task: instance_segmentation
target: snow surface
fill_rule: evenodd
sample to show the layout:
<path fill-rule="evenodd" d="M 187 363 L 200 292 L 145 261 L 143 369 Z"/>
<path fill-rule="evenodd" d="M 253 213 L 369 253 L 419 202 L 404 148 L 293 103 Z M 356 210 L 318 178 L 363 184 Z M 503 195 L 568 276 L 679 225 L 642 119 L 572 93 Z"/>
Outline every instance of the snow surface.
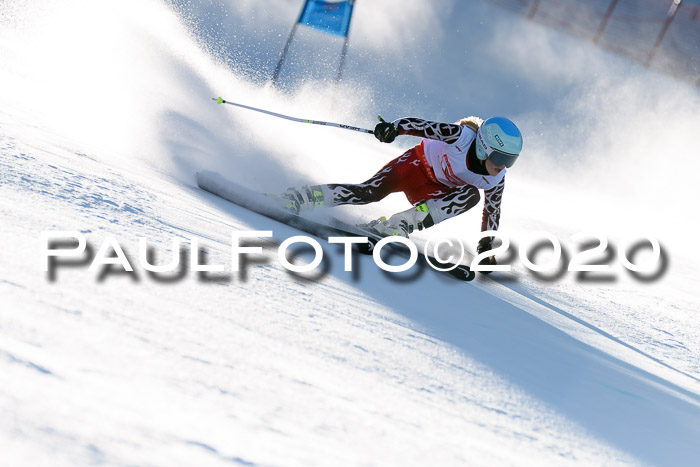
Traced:
<path fill-rule="evenodd" d="M 336 91 L 330 84 L 337 51 L 324 35 L 304 30 L 298 49 L 316 51 L 291 61 L 281 93 L 264 85 L 301 4 L 280 0 L 190 3 L 151 0 L 104 2 L 26 0 L 0 5 L 0 410 L 0 465 L 512 465 L 625 464 L 696 465 L 700 454 L 700 308 L 696 215 L 690 205 L 700 194 L 691 176 L 699 164 L 696 132 L 700 118 L 699 91 L 481 2 L 357 2 L 344 84 Z M 355 272 L 345 272 L 342 249 L 325 245 L 322 269 L 302 276 L 287 273 L 276 260 L 279 243 L 301 232 L 247 211 L 195 188 L 196 170 L 214 170 L 253 189 L 274 192 L 296 183 L 361 181 L 416 140 L 383 146 L 368 135 L 294 123 L 211 103 L 216 96 L 296 116 L 371 127 L 378 112 L 388 119 L 411 114 L 450 122 L 467 115 L 509 114 L 526 134 L 524 155 L 508 176 L 501 229 L 517 247 L 534 231 L 550 231 L 574 254 L 576 232 L 600 232 L 616 247 L 648 234 L 660 239 L 667 268 L 650 281 L 634 278 L 613 258 L 608 276 L 533 275 L 514 257 L 514 273 L 497 273 L 466 284 L 424 269 L 396 276 L 380 271 L 368 256 L 355 258 Z M 146 238 L 162 264 L 175 252 L 187 266 L 191 251 L 173 249 L 172 239 L 200 241 L 208 264 L 230 264 L 232 233 L 247 230 L 272 230 L 275 236 L 254 243 L 264 249 L 239 271 L 197 273 L 186 267 L 174 275 L 150 275 L 139 263 L 139 238 Z M 88 271 L 89 260 L 42 272 L 40 233 L 49 230 L 77 230 L 86 235 L 93 254 L 109 235 L 124 249 L 136 272 Z M 480 224 L 480 208 L 427 231 L 472 242 Z M 337 209 L 333 214 L 366 219 L 407 207 L 400 194 L 373 206 Z M 491 58 L 510 50 L 507 61 Z"/>

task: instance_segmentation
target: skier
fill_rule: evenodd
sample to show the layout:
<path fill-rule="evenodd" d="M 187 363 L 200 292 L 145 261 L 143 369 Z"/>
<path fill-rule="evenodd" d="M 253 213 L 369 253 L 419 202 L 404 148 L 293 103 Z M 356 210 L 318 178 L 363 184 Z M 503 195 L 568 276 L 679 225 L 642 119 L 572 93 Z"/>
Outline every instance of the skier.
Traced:
<path fill-rule="evenodd" d="M 284 207 L 298 214 L 318 206 L 331 207 L 346 204 L 362 205 L 379 201 L 392 192 L 403 192 L 413 207 L 393 215 L 387 219 L 383 217 L 370 223 L 366 226 L 384 236 L 400 235 L 406 237 L 415 230 L 421 230 L 465 212 L 474 207 L 480 199 L 479 189 L 483 189 L 485 195 L 481 231 L 499 229 L 500 207 L 504 186 L 506 169 L 515 163 L 522 148 L 522 136 L 515 124 L 505 117 L 492 117 L 484 121 L 477 117 L 464 118 L 453 124 L 436 122 L 410 117 L 390 122 L 382 121 L 375 126 L 374 135 L 380 142 L 391 143 L 398 135 L 411 135 L 423 138 L 421 142 L 390 162 L 363 184 L 328 184 L 290 188 L 281 196 Z M 478 243 L 478 253 L 491 249 L 492 237 L 485 237 Z M 495 264 L 495 258 L 490 257 L 481 264 Z"/>

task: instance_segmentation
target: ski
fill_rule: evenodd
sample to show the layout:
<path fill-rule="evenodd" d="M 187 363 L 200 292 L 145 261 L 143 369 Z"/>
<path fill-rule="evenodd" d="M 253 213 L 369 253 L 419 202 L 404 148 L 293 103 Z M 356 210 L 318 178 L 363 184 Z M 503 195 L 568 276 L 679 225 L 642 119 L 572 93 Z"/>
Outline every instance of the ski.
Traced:
<path fill-rule="evenodd" d="M 226 179 L 217 173 L 211 172 L 197 172 L 196 181 L 199 188 L 246 209 L 295 228 L 325 240 L 333 236 L 365 236 L 358 233 L 348 231 L 349 224 L 343 226 L 341 222 L 337 220 L 338 227 L 323 224 L 300 216 L 281 208 L 274 200 L 264 194 L 250 190 Z M 372 254 L 373 249 L 379 239 L 374 237 L 368 237 L 368 244 L 355 244 L 356 250 L 363 254 Z"/>
<path fill-rule="evenodd" d="M 359 226 L 353 225 L 334 218 L 330 219 L 328 224 L 321 223 L 298 215 L 281 208 L 277 202 L 268 196 L 248 189 L 226 179 L 216 172 L 196 172 L 196 183 L 199 188 L 239 206 L 274 220 L 298 229 L 327 241 L 328 237 L 360 237 L 367 238 L 367 242 L 353 245 L 354 249 L 359 253 L 368 255 L 372 254 L 376 245 L 383 238 L 380 234 Z M 474 279 L 475 275 L 468 266 L 461 264 L 452 264 L 441 262 L 432 257 L 427 257 L 421 253 L 419 257 L 434 264 L 439 263 L 441 267 L 452 269 L 444 271 L 435 270 L 436 272 L 445 273 L 462 281 L 470 281 Z M 408 256 L 410 252 L 407 246 L 393 242 L 388 245 L 395 252 L 403 256 Z"/>

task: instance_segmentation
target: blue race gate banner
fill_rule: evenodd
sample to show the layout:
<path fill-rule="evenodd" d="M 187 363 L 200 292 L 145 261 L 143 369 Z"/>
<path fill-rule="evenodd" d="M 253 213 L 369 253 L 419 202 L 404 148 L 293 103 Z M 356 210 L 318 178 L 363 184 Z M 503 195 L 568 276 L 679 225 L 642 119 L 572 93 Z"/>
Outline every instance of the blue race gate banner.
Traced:
<path fill-rule="evenodd" d="M 297 23 L 338 36 L 347 37 L 353 8 L 354 0 L 335 1 L 319 0 L 307 0 Z"/>

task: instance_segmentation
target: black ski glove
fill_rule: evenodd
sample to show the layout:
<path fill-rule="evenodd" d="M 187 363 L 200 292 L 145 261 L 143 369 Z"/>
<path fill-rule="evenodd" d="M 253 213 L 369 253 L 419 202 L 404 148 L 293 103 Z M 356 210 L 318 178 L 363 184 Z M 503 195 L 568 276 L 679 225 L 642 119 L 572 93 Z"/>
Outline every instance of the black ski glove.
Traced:
<path fill-rule="evenodd" d="M 393 142 L 395 138 L 399 135 L 399 131 L 391 122 L 387 122 L 380 118 L 381 121 L 375 126 L 374 133 L 375 137 L 380 141 L 385 143 L 389 143 Z"/>
<path fill-rule="evenodd" d="M 492 249 L 492 243 L 489 237 L 485 237 L 478 243 L 477 248 L 477 253 L 480 254 L 491 249 Z M 492 266 L 497 264 L 495 256 L 491 256 L 482 259 L 479 263 L 481 265 L 490 265 Z M 489 274 L 493 271 L 479 271 L 485 274 Z"/>

